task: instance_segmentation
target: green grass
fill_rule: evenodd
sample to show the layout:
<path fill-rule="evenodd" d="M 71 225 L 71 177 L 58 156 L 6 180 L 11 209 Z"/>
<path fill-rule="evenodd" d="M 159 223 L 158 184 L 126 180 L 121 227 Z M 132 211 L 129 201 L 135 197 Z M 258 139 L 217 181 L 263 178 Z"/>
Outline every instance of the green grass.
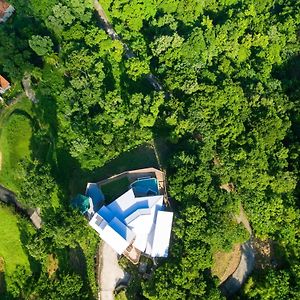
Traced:
<path fill-rule="evenodd" d="M 121 179 L 113 181 L 102 186 L 101 185 L 101 189 L 105 197 L 105 201 L 107 205 L 108 204 L 120 196 L 128 190 L 130 183 L 127 177 L 126 177 L 121 178 Z"/>
<path fill-rule="evenodd" d="M 127 300 L 128 299 L 126 295 L 126 292 L 124 291 L 122 291 L 115 296 L 115 300 Z"/>
<path fill-rule="evenodd" d="M 103 8 L 108 19 L 110 23 L 112 22 L 109 11 L 109 8 L 111 4 L 114 1 L 112 0 L 103 0 L 99 3 L 101 3 L 102 7 Z"/>
<path fill-rule="evenodd" d="M 5 266 L 5 272 L 8 276 L 12 274 L 18 265 L 24 266 L 25 268 L 29 270 L 30 266 L 28 258 L 22 246 L 21 238 L 21 234 L 20 230 L 18 226 L 18 218 L 10 209 L 6 207 L 0 206 L 0 230 L 1 234 L 0 245 L 0 256 L 4 258 Z"/>
<path fill-rule="evenodd" d="M 33 130 L 30 118 L 31 108 L 31 104 L 27 100 L 23 100 L 20 102 L 5 110 L 0 117 L 0 150 L 2 154 L 2 162 L 0 174 L 0 183 L 14 190 L 17 189 L 14 176 L 15 171 L 18 164 L 22 159 L 29 159 L 31 155 L 30 144 Z"/>
<path fill-rule="evenodd" d="M 150 167 L 158 168 L 158 164 L 156 158 L 152 145 L 143 145 L 132 150 L 124 153 L 119 156 L 102 167 L 96 169 L 92 171 L 86 171 L 75 168 L 71 174 L 67 176 L 71 178 L 69 185 L 69 187 L 72 195 L 76 195 L 78 193 L 84 193 L 87 182 L 97 182 L 101 180 L 105 179 L 113 175 L 118 174 L 124 171 Z"/>

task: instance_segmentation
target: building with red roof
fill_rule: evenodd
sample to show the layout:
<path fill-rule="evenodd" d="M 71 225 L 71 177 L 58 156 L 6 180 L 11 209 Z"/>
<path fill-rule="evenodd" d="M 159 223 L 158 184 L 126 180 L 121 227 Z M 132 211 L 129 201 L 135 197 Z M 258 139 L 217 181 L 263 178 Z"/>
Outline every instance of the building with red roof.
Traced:
<path fill-rule="evenodd" d="M 9 81 L 4 78 L 4 77 L 0 75 L 0 94 L 3 94 L 11 87 Z"/>
<path fill-rule="evenodd" d="M 14 10 L 15 10 L 14 7 L 4 0 L 0 0 L 0 23 L 3 23 L 7 21 L 9 17 L 13 14 Z"/>

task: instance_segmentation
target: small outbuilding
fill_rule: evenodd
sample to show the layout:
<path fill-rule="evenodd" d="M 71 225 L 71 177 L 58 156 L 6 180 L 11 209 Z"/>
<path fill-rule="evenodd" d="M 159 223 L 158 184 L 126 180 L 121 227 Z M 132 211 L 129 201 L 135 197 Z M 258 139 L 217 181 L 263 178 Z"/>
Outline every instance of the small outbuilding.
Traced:
<path fill-rule="evenodd" d="M 96 183 L 88 183 L 86 189 L 85 195 L 90 198 L 91 198 L 92 202 L 93 210 L 94 212 L 99 210 L 100 208 L 104 203 L 104 196 L 101 190 Z"/>
<path fill-rule="evenodd" d="M 40 216 L 40 210 L 38 209 L 34 209 L 31 214 L 30 217 L 31 220 L 34 226 L 38 229 L 40 229 L 42 225 L 42 220 Z"/>
<path fill-rule="evenodd" d="M 15 11 L 14 7 L 4 0 L 0 0 L 0 23 L 2 23 L 6 22 L 13 13 Z"/>
<path fill-rule="evenodd" d="M 4 77 L 0 75 L 0 94 L 3 94 L 11 87 L 9 81 L 4 78 Z"/>

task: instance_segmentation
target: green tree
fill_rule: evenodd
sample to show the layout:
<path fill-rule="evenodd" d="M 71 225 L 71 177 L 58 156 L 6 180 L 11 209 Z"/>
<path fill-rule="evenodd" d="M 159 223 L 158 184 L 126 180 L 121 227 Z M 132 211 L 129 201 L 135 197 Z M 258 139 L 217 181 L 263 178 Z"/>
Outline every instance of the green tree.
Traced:
<path fill-rule="evenodd" d="M 32 50 L 33 50 L 40 56 L 44 56 L 51 53 L 53 50 L 53 43 L 50 37 L 48 36 L 44 36 L 44 37 L 36 35 L 35 35 L 29 40 L 29 44 Z"/>

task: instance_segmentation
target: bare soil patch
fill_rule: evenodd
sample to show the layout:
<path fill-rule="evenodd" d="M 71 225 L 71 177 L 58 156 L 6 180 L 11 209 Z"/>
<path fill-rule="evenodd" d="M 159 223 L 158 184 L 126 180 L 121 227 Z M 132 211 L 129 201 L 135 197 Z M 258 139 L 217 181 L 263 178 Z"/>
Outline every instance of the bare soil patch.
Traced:
<path fill-rule="evenodd" d="M 267 268 L 274 267 L 275 261 L 274 245 L 273 241 L 269 239 L 265 240 L 261 240 L 257 238 L 256 237 L 253 241 L 255 252 L 256 257 L 255 266 L 256 269 L 263 269 Z"/>
<path fill-rule="evenodd" d="M 212 274 L 216 276 L 220 279 L 220 284 L 224 282 L 228 277 L 234 273 L 238 266 L 240 262 L 241 256 L 241 248 L 240 250 L 241 245 L 240 244 L 236 244 L 235 246 L 234 244 L 232 251 L 228 252 L 216 252 L 213 257 L 213 261 L 214 261 L 212 269 Z"/>
<path fill-rule="evenodd" d="M 233 183 L 225 183 L 227 184 L 223 184 L 219 187 L 224 190 L 225 190 L 229 193 L 231 192 L 235 192 L 235 188 Z"/>
<path fill-rule="evenodd" d="M 55 273 L 58 268 L 58 259 L 54 257 L 54 255 L 53 254 L 49 254 L 48 257 L 48 261 L 47 272 L 50 278 L 54 273 Z"/>
<path fill-rule="evenodd" d="M 0 257 L 0 272 L 4 272 L 5 270 L 5 263 L 3 257 Z"/>

